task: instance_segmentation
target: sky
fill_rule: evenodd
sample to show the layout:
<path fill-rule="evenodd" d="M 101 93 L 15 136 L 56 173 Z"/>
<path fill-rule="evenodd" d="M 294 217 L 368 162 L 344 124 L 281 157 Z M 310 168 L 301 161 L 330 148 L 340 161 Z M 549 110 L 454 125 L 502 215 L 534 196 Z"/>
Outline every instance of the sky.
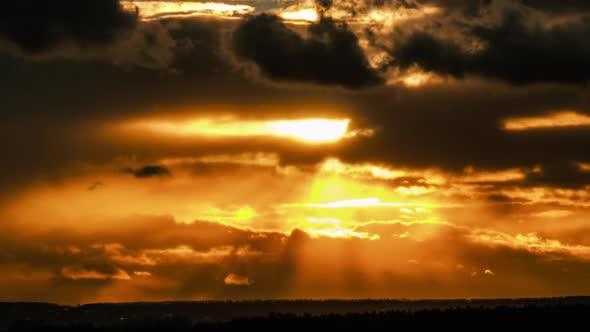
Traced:
<path fill-rule="evenodd" d="M 590 2 L 577 0 L 256 0 L 209 2 L 96 0 L 92 1 L 7 1 L 0 13 L 0 134 L 0 301 L 41 301 L 71 304 L 99 302 L 188 300 L 406 298 L 482 298 L 590 295 L 590 88 Z"/>

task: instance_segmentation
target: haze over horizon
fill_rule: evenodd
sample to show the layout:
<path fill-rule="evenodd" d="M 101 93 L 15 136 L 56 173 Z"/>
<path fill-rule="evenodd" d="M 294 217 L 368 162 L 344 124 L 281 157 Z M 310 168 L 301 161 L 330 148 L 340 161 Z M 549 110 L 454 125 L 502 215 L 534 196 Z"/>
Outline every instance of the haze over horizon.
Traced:
<path fill-rule="evenodd" d="M 212 2 L 81 0 L 9 1 L 0 12 L 0 273 L 0 301 L 34 301 L 72 304 L 98 302 L 270 299 L 348 299 L 387 298 L 428 299 L 549 297 L 590 295 L 590 46 L 590 2 L 575 0 L 216 0 Z"/>

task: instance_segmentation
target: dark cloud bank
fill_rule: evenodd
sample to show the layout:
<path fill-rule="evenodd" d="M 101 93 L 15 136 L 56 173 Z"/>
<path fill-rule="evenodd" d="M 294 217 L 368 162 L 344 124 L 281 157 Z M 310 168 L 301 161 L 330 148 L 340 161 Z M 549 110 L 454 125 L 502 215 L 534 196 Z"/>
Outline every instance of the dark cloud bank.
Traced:
<path fill-rule="evenodd" d="M 54 0 L 50 1 L 7 1 L 0 12 L 0 36 L 15 44 L 24 51 L 30 53 L 38 53 L 52 50 L 58 47 L 70 44 L 82 47 L 94 46 L 107 44 L 134 28 L 137 23 L 137 15 L 123 10 L 118 0 L 86 1 L 75 1 Z"/>
<path fill-rule="evenodd" d="M 590 42 L 587 37 L 590 32 L 590 17 L 581 20 L 548 27 L 542 26 L 540 22 L 529 22 L 525 13 L 517 10 L 506 10 L 501 22 L 491 26 L 476 24 L 468 28 L 469 36 L 483 43 L 483 50 L 469 50 L 455 41 L 426 32 L 414 32 L 407 39 L 398 41 L 392 52 L 395 59 L 394 64 L 402 68 L 407 68 L 415 64 L 427 70 L 461 79 L 468 75 L 485 77 L 502 80 L 514 84 L 526 84 L 538 82 L 548 82 L 578 84 L 586 84 L 590 79 Z"/>
<path fill-rule="evenodd" d="M 576 187 L 588 183 L 587 176 L 569 166 L 576 162 L 590 162 L 587 151 L 590 134 L 583 128 L 511 133 L 500 130 L 503 118 L 570 108 L 586 114 L 590 108 L 586 84 L 590 76 L 588 20 L 577 20 L 548 27 L 530 24 L 526 11 L 511 11 L 493 25 L 474 21 L 462 26 L 462 31 L 469 36 L 486 41 L 483 49 L 474 53 L 468 52 L 455 40 L 431 31 L 414 31 L 397 41 L 389 51 L 395 58 L 393 65 L 404 69 L 416 64 L 443 75 L 466 79 L 455 83 L 410 90 L 399 87 L 379 86 L 383 79 L 370 67 L 350 26 L 328 19 L 309 25 L 305 38 L 272 15 L 253 16 L 241 21 L 222 22 L 203 18 L 174 21 L 173 38 L 188 47 L 176 46 L 169 71 L 120 67 L 111 63 L 62 60 L 56 61 L 28 62 L 13 55 L 0 55 L 2 107 L 0 113 L 9 120 L 0 124 L 0 152 L 7 157 L 3 162 L 7 171 L 0 179 L 3 188 L 16 187 L 40 177 L 60 177 L 63 166 L 81 160 L 105 163 L 119 156 L 134 153 L 152 160 L 163 157 L 213 153 L 239 153 L 256 149 L 279 152 L 284 161 L 295 163 L 315 162 L 331 155 L 353 162 L 376 161 L 411 167 L 435 167 L 460 171 L 468 165 L 481 169 L 544 166 L 547 170 L 562 169 L 544 177 L 530 174 L 531 182 Z M 366 126 L 377 129 L 375 137 L 349 141 L 339 147 L 303 148 L 292 145 L 243 140 L 229 145 L 192 142 L 105 143 L 101 138 L 79 132 L 101 121 L 142 116 L 145 110 L 161 110 L 194 105 L 220 105 L 248 116 L 268 116 L 259 106 L 273 105 L 278 111 L 286 105 L 300 105 L 302 101 L 331 106 L 346 105 L 347 115 Z M 11 4 L 0 22 L 2 37 L 23 45 L 29 43 L 14 33 L 16 24 L 24 25 L 11 12 L 18 12 L 34 23 L 27 33 L 42 46 L 26 47 L 38 52 L 61 45 L 61 41 L 90 45 L 105 43 L 136 25 L 134 14 L 125 14 L 114 1 L 104 1 L 100 8 L 72 5 L 67 15 L 23 3 Z M 265 84 L 243 74 L 229 59 L 228 52 L 244 61 L 256 63 L 265 78 L 286 83 L 281 85 Z M 86 21 L 97 24 L 77 28 L 84 15 L 92 15 Z M 58 38 L 44 36 L 50 31 L 61 31 Z M 330 89 L 335 86 L 357 88 L 374 86 L 370 89 Z M 73 11 L 79 11 L 79 18 L 71 19 Z M 292 85 L 288 82 L 313 83 Z M 48 17 L 41 17 L 44 9 Z"/>

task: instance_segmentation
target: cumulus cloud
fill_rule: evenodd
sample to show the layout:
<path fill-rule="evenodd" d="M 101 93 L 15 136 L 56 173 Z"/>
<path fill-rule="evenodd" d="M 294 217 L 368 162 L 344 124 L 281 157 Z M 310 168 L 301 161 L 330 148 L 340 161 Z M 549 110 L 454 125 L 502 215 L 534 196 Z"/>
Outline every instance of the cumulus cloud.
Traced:
<path fill-rule="evenodd" d="M 317 23 L 310 24 L 308 30 L 309 38 L 304 38 L 286 26 L 278 17 L 266 13 L 246 19 L 236 30 L 233 35 L 233 49 L 238 57 L 256 63 L 264 75 L 272 79 L 282 81 L 307 82 L 323 84 L 338 85 L 350 88 L 357 88 L 380 84 L 382 80 L 374 70 L 370 68 L 364 53 L 358 45 L 358 40 L 355 34 L 349 30 L 346 24 L 327 18 L 323 18 Z"/>

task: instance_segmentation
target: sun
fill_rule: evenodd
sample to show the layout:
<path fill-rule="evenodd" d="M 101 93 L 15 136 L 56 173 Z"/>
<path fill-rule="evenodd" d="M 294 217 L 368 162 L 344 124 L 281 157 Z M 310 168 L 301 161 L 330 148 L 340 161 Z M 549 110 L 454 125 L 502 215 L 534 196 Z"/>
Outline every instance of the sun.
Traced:
<path fill-rule="evenodd" d="M 304 119 L 306 120 L 278 121 L 269 122 L 268 126 L 271 132 L 278 136 L 289 137 L 312 143 L 320 143 L 335 142 L 343 138 L 347 133 L 349 124 L 349 120 L 310 119 Z"/>

